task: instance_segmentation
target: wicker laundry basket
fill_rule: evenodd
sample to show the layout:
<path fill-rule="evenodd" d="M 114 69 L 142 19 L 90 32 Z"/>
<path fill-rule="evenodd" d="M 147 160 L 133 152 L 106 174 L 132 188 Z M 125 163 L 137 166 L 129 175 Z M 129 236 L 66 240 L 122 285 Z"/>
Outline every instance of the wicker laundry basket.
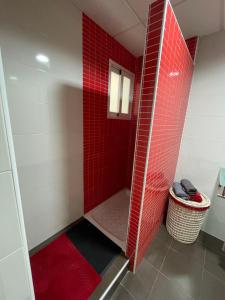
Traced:
<path fill-rule="evenodd" d="M 168 212 L 167 215 L 166 226 L 169 233 L 174 239 L 180 242 L 188 244 L 194 242 L 197 238 L 204 220 L 206 213 L 210 206 L 210 199 L 205 195 L 201 193 L 202 199 L 203 199 L 201 203 L 190 201 L 185 200 L 176 196 L 171 187 L 170 191 Z"/>

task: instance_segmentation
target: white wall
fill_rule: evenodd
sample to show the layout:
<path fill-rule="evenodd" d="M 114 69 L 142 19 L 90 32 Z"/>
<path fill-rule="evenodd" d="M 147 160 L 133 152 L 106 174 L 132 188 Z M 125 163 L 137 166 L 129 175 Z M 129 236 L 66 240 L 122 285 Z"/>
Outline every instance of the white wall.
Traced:
<path fill-rule="evenodd" d="M 83 107 L 82 98 L 82 15 L 69 0 L 58 0 L 34 1 L 22 0 L 18 1 L 10 0 L 0 0 L 0 46 L 2 50 L 10 112 L 16 155 L 28 243 L 30 249 L 37 245 L 80 217 L 83 212 L 83 136 L 82 111 Z M 45 54 L 49 59 L 49 63 L 42 64 L 36 60 L 36 54 Z"/>
<path fill-rule="evenodd" d="M 0 52 L 0 238 L 1 242 L 0 249 L 0 299 L 5 300 L 16 299 L 20 300 L 29 299 L 34 299 L 32 280 L 25 231 L 18 180 L 13 145 L 11 128 L 10 124 L 6 93 L 2 62 Z"/>
<path fill-rule="evenodd" d="M 225 31 L 207 36 L 200 39 L 195 69 L 184 130 L 176 175 L 177 180 L 186 177 L 193 181 L 197 188 L 211 198 L 212 202 L 212 206 L 210 210 L 203 229 L 210 234 L 225 241 L 225 200 L 217 197 L 217 179 L 220 167 L 225 167 Z"/>

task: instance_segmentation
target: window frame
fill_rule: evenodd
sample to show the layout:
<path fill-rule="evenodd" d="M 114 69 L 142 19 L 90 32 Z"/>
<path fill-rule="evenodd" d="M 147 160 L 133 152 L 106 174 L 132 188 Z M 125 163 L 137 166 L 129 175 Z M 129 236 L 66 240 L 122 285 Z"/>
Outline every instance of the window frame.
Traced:
<path fill-rule="evenodd" d="M 109 69 L 108 88 L 108 97 L 107 114 L 107 118 L 112 119 L 120 119 L 129 120 L 131 119 L 132 107 L 134 92 L 134 86 L 135 74 L 131 72 L 119 64 L 114 61 L 110 59 L 109 60 Z M 120 89 L 119 93 L 120 97 L 119 104 L 119 111 L 118 113 L 114 112 L 110 112 L 110 101 L 111 81 L 111 72 L 114 68 L 115 69 L 119 71 L 121 76 L 119 88 Z M 123 82 L 123 78 L 124 76 L 130 79 L 131 80 L 130 89 L 129 105 L 128 112 L 127 114 L 121 112 L 122 104 L 122 100 Z"/>

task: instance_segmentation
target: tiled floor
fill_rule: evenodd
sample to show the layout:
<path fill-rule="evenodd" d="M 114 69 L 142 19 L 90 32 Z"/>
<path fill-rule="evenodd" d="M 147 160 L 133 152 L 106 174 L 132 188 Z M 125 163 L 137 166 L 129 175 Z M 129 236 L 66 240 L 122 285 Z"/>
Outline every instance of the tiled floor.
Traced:
<path fill-rule="evenodd" d="M 168 234 L 164 226 L 162 226 L 157 236 L 140 266 L 135 274 L 128 272 L 111 298 L 111 300 L 190 300 L 225 300 L 225 253 L 221 251 L 222 243 L 218 240 L 205 234 L 201 234 L 196 242 L 191 245 L 184 245 L 172 239 Z"/>

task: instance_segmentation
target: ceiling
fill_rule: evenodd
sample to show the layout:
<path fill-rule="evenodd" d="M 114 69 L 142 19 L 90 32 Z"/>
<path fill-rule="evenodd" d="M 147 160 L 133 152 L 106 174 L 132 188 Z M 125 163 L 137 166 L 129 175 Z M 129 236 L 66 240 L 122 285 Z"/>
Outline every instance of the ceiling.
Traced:
<path fill-rule="evenodd" d="M 154 0 L 72 0 L 77 7 L 91 18 L 111 35 L 137 57 L 143 54 L 143 53 L 148 7 L 149 3 L 154 2 Z M 185 38 L 197 35 L 198 36 L 202 36 L 217 32 L 225 29 L 225 0 L 171 0 L 172 5 Z"/>

